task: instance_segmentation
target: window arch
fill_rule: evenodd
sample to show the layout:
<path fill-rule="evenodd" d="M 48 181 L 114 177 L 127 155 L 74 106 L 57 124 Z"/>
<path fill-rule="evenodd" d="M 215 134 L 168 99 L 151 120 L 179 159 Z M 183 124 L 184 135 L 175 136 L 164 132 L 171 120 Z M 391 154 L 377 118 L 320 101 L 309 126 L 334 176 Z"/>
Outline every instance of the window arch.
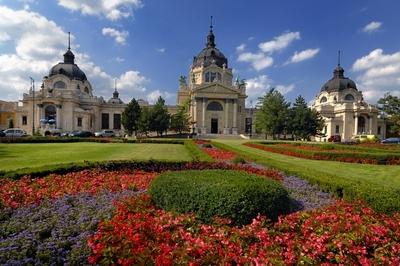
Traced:
<path fill-rule="evenodd" d="M 66 88 L 66 84 L 62 81 L 58 81 L 54 83 L 53 87 L 57 89 L 64 89 Z"/>
<path fill-rule="evenodd" d="M 45 107 L 45 120 L 49 123 L 54 123 L 56 118 L 56 109 L 54 105 L 49 105 Z"/>
<path fill-rule="evenodd" d="M 88 87 L 85 87 L 84 90 L 85 93 L 89 94 L 89 90 Z"/>
<path fill-rule="evenodd" d="M 347 94 L 344 99 L 348 101 L 354 101 L 355 99 L 353 95 L 351 94 Z"/>
<path fill-rule="evenodd" d="M 327 98 L 324 96 L 320 99 L 320 103 L 324 103 L 327 102 Z"/>
<path fill-rule="evenodd" d="M 209 103 L 207 107 L 207 111 L 223 111 L 223 107 L 222 106 L 219 102 L 214 101 L 210 103 Z"/>

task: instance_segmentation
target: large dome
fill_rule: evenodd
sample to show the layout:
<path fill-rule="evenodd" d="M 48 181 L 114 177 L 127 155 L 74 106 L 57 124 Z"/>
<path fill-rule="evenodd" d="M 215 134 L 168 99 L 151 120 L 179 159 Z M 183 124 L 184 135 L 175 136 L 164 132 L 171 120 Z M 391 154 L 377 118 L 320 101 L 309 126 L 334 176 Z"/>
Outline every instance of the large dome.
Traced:
<path fill-rule="evenodd" d="M 52 67 L 49 73 L 49 77 L 59 74 L 65 75 L 71 79 L 75 79 L 83 81 L 84 81 L 88 80 L 84 72 L 74 63 L 74 59 L 75 57 L 69 47 L 68 50 L 64 55 L 64 62 L 61 62 L 56 65 Z"/>
<path fill-rule="evenodd" d="M 210 30 L 210 31 L 207 37 L 207 41 L 206 46 L 195 58 L 194 56 L 192 67 L 199 67 L 203 66 L 206 67 L 212 65 L 210 64 L 215 64 L 220 67 L 222 68 L 225 63 L 226 68 L 228 63 L 227 59 L 221 51 L 214 46 L 216 46 L 215 41 L 215 37 L 212 30 L 212 26 L 211 25 Z"/>
<path fill-rule="evenodd" d="M 324 84 L 321 88 L 321 92 L 338 92 L 350 88 L 357 90 L 357 89 L 356 85 L 354 81 L 344 76 L 344 70 L 339 64 L 335 69 L 333 73 L 334 73 L 333 78 L 332 78 Z"/>

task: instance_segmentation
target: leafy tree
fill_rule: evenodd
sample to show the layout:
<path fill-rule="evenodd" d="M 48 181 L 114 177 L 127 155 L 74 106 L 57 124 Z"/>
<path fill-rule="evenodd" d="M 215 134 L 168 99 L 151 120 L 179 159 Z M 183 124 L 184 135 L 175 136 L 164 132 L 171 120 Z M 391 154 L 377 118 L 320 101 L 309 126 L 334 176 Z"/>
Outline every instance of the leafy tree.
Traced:
<path fill-rule="evenodd" d="M 390 131 L 396 135 L 400 135 L 400 98 L 396 96 L 393 96 L 389 94 L 385 94 L 383 98 L 379 99 L 378 104 L 379 109 L 384 112 L 388 116 L 388 120 L 390 125 Z"/>
<path fill-rule="evenodd" d="M 150 131 L 154 131 L 157 132 L 157 135 L 162 136 L 163 132 L 164 132 L 169 128 L 170 120 L 170 114 L 169 114 L 166 106 L 165 105 L 165 100 L 160 96 L 150 112 L 150 126 L 149 124 Z"/>
<path fill-rule="evenodd" d="M 178 111 L 177 113 L 172 115 L 171 118 L 171 123 L 170 128 L 176 132 L 177 132 L 182 135 L 182 132 L 189 131 L 190 127 L 190 116 L 188 115 L 189 103 L 190 102 L 188 102 L 183 105 L 179 106 L 178 107 Z"/>
<path fill-rule="evenodd" d="M 137 133 L 138 127 L 138 121 L 140 116 L 141 110 L 141 108 L 135 98 L 133 98 L 122 113 L 121 122 L 125 129 L 128 133 L 131 136 L 134 131 L 136 136 Z"/>
<path fill-rule="evenodd" d="M 287 124 L 288 109 L 290 104 L 286 102 L 283 95 L 278 91 L 273 88 L 264 95 L 264 96 L 259 98 L 255 120 L 256 127 L 257 131 L 261 132 L 265 134 L 265 139 L 269 135 L 275 139 L 276 135 L 284 133 L 284 130 Z"/>
<path fill-rule="evenodd" d="M 147 137 L 149 130 L 150 132 L 150 111 L 149 107 L 145 106 L 141 109 L 141 111 L 140 116 L 138 122 L 138 132 L 141 134 L 145 134 Z"/>
<path fill-rule="evenodd" d="M 324 122 L 322 118 L 317 111 L 313 110 L 307 106 L 305 99 L 300 95 L 296 99 L 294 104 L 290 111 L 291 114 L 289 119 L 291 132 L 297 137 L 295 138 L 301 137 L 300 138 L 308 140 L 311 136 L 315 136 L 322 130 L 324 126 Z"/>

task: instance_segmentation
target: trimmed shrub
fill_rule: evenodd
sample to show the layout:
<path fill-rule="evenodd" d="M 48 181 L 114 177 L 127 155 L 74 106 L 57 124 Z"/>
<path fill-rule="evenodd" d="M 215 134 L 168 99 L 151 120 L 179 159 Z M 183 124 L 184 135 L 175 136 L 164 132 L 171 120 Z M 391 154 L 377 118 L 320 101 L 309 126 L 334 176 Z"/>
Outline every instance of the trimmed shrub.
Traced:
<path fill-rule="evenodd" d="M 182 213 L 195 213 L 199 219 L 205 222 L 211 222 L 214 216 L 231 219 L 233 225 L 241 225 L 250 223 L 258 214 L 265 215 L 271 219 L 276 220 L 278 215 L 290 212 L 290 202 L 288 193 L 281 184 L 275 181 L 237 171 L 227 170 L 190 170 L 192 171 L 171 172 L 167 172 L 160 175 L 151 183 L 149 192 L 155 204 L 159 207 L 169 211 L 174 211 Z"/>
<path fill-rule="evenodd" d="M 245 164 L 248 162 L 241 156 L 237 156 L 231 161 L 235 164 Z"/>

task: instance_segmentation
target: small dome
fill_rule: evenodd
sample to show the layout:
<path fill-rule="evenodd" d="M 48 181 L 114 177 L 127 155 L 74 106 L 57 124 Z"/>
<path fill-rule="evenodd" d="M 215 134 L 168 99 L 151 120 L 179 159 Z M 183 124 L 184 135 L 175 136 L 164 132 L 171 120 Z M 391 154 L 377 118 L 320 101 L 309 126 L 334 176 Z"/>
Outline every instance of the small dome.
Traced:
<path fill-rule="evenodd" d="M 223 68 L 224 63 L 226 68 L 227 67 L 228 63 L 227 59 L 222 52 L 218 49 L 216 47 L 214 34 L 212 30 L 212 26 L 210 26 L 210 31 L 207 37 L 207 41 L 206 46 L 195 58 L 194 56 L 192 67 L 199 67 L 203 66 L 206 67 L 212 65 L 210 64 L 214 64 L 222 68 Z"/>
<path fill-rule="evenodd" d="M 113 93 L 113 97 L 108 100 L 108 103 L 115 104 L 123 104 L 123 102 L 119 97 L 119 93 L 115 87 L 115 89 Z"/>
<path fill-rule="evenodd" d="M 321 88 L 321 92 L 335 92 L 342 91 L 346 89 L 351 88 L 357 90 L 357 89 L 356 85 L 354 81 L 344 76 L 344 70 L 339 64 L 335 69 L 333 73 L 333 78 L 332 78 L 324 84 Z"/>

